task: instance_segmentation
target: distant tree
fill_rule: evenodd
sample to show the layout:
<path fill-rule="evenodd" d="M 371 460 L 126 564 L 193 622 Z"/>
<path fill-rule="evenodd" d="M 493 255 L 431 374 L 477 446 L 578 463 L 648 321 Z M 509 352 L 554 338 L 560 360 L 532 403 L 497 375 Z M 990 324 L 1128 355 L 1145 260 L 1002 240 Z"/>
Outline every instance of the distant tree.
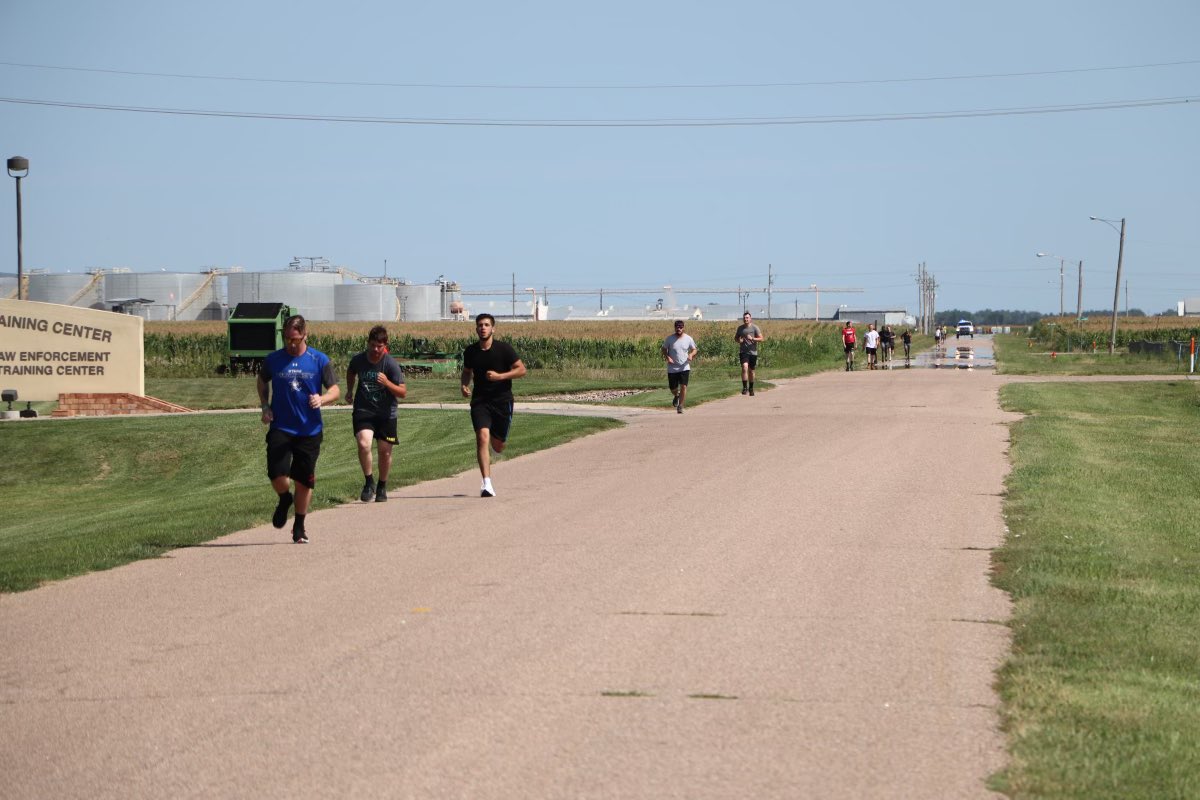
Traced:
<path fill-rule="evenodd" d="M 938 312 L 935 316 L 935 324 L 942 325 L 955 325 L 959 319 L 970 319 L 974 324 L 987 326 L 1002 325 L 1032 325 L 1042 318 L 1043 314 L 1035 311 L 1015 310 L 1003 310 L 984 309 L 973 312 L 960 309 L 951 309 L 946 311 Z"/>

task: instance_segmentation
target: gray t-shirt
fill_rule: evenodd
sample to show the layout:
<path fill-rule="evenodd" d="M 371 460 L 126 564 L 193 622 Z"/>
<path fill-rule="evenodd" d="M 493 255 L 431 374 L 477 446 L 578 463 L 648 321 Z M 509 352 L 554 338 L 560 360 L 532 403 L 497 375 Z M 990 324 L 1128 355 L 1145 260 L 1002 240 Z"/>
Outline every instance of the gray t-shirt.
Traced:
<path fill-rule="evenodd" d="M 353 401 L 353 410 L 356 415 L 378 418 L 396 418 L 397 400 L 393 395 L 377 382 L 376 377 L 381 372 L 392 382 L 398 384 L 405 383 L 402 369 L 392 357 L 385 353 L 378 363 L 371 364 L 365 352 L 359 352 L 351 360 L 347 369 L 356 375 L 357 379 Z"/>
<path fill-rule="evenodd" d="M 667 366 L 668 373 L 678 373 L 690 370 L 690 363 L 687 358 L 690 350 L 696 347 L 695 342 L 687 333 L 679 335 L 672 334 L 665 339 L 663 347 L 667 350 L 670 360 Z"/>
<path fill-rule="evenodd" d="M 757 355 L 758 342 L 753 337 L 758 337 L 762 335 L 758 326 L 753 323 L 748 324 L 742 324 L 738 328 L 734 338 L 740 340 L 740 354 L 745 355 Z"/>

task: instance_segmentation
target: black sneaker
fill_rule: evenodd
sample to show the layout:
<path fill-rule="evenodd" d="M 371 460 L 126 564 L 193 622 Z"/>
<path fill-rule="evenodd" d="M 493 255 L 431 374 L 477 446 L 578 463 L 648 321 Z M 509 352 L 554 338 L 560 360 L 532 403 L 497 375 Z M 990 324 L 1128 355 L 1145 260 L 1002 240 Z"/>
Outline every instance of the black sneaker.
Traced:
<path fill-rule="evenodd" d="M 752 388 L 750 389 L 749 390 L 749 396 L 754 396 L 755 394 L 754 389 Z"/>
<path fill-rule="evenodd" d="M 286 524 L 288 512 L 293 502 L 293 496 L 289 491 L 279 496 L 279 500 L 272 518 L 272 523 L 275 528 L 282 528 Z"/>
<path fill-rule="evenodd" d="M 741 391 L 741 393 L 743 396 L 748 394 L 748 389 L 744 386 Z"/>
<path fill-rule="evenodd" d="M 376 490 L 374 478 L 369 475 L 366 479 L 360 495 L 360 500 L 364 502 L 368 502 L 372 500 Z"/>
<path fill-rule="evenodd" d="M 678 414 L 682 414 L 684 410 L 682 406 L 677 406 L 676 409 Z"/>
<path fill-rule="evenodd" d="M 293 542 L 299 544 L 308 543 L 308 538 L 303 528 L 298 529 L 294 528 L 292 534 Z"/>
<path fill-rule="evenodd" d="M 679 396 L 677 395 L 673 395 L 672 404 L 674 408 L 678 408 L 679 406 Z"/>
<path fill-rule="evenodd" d="M 386 502 L 388 498 L 387 497 L 385 483 L 381 481 L 377 485 L 374 498 L 375 502 Z"/>

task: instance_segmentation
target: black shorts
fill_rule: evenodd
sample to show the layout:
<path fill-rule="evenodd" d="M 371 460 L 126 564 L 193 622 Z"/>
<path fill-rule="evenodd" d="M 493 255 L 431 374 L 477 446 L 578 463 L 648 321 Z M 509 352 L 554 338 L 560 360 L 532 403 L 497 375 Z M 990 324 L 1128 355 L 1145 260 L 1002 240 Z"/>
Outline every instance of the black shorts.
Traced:
<path fill-rule="evenodd" d="M 872 355 L 876 354 L 877 348 L 865 347 L 864 350 L 867 355 Z"/>
<path fill-rule="evenodd" d="M 669 388 L 673 391 L 681 386 L 687 386 L 689 382 L 690 369 L 680 372 L 668 373 L 668 378 Z"/>
<path fill-rule="evenodd" d="M 488 428 L 491 437 L 504 443 L 508 437 L 512 421 L 514 405 L 511 399 L 479 401 L 471 404 L 470 410 L 473 426 L 476 431 Z"/>
<path fill-rule="evenodd" d="M 852 353 L 856 348 L 856 343 L 845 343 L 844 346 L 845 353 Z"/>
<path fill-rule="evenodd" d="M 394 445 L 398 443 L 397 432 L 397 421 L 395 417 L 388 418 L 354 414 L 352 419 L 353 431 L 356 435 L 362 430 L 372 430 L 376 439 L 382 440 Z"/>
<path fill-rule="evenodd" d="M 323 434 L 319 433 L 313 436 L 296 436 L 270 427 L 266 433 L 268 478 L 272 480 L 285 475 L 310 488 L 315 487 L 315 468 L 319 455 Z"/>
<path fill-rule="evenodd" d="M 757 362 L 757 354 L 742 353 L 740 356 L 740 363 L 747 364 L 750 369 L 755 369 Z"/>

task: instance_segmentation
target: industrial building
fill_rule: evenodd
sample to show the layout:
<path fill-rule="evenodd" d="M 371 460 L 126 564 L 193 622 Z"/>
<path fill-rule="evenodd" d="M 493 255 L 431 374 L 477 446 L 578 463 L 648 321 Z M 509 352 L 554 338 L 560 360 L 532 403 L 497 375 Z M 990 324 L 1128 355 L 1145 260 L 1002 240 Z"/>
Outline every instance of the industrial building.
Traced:
<path fill-rule="evenodd" d="M 320 321 L 409 321 L 420 322 L 462 318 L 464 309 L 458 284 L 442 280 L 425 285 L 394 280 L 362 277 L 348 270 L 319 265 L 315 268 L 295 268 L 261 272 L 215 268 L 196 273 L 170 272 L 134 272 L 126 268 L 95 269 L 80 273 L 55 273 L 45 270 L 28 270 L 24 295 L 27 300 L 120 312 L 141 317 L 149 321 L 224 320 L 240 302 L 284 302 L 309 319 Z M 0 297 L 17 297 L 16 277 L 0 277 Z"/>

